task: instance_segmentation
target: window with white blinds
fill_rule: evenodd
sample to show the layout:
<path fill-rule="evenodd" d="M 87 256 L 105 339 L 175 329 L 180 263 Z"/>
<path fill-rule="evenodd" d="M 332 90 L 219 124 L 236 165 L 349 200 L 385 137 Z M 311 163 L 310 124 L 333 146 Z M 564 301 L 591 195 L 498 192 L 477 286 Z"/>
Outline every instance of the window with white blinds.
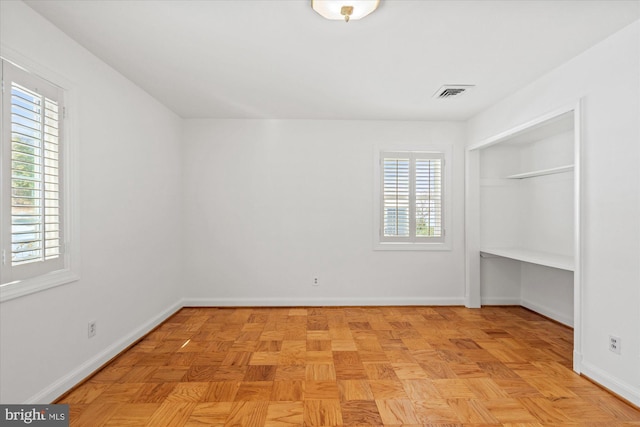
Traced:
<path fill-rule="evenodd" d="M 442 180 L 443 158 L 423 158 L 419 155 L 415 160 L 415 180 L 414 184 L 415 194 L 415 232 L 417 237 L 421 237 L 438 238 L 443 236 L 442 197 Z"/>
<path fill-rule="evenodd" d="M 0 296 L 4 300 L 9 295 L 22 295 L 23 291 L 10 290 L 18 286 L 35 289 L 52 283 L 59 284 L 70 277 L 69 263 L 65 261 L 65 195 L 64 169 L 65 162 L 63 89 L 2 59 L 2 141 L 1 209 L 0 234 L 2 245 Z M 38 279 L 38 286 L 33 285 L 33 278 Z"/>
<path fill-rule="evenodd" d="M 443 193 L 444 183 L 444 154 L 437 152 L 382 152 L 380 156 L 381 171 L 380 196 L 381 209 L 380 216 L 380 242 L 393 242 L 436 243 L 444 241 L 444 197 Z"/>
<path fill-rule="evenodd" d="M 11 82 L 11 265 L 13 266 L 53 259 L 60 257 L 60 204 L 59 135 L 59 107 L 58 102 L 37 93 L 15 82 Z"/>
<path fill-rule="evenodd" d="M 385 237 L 392 236 L 409 237 L 411 228 L 410 213 L 411 205 L 410 201 L 411 197 L 411 160 L 406 156 L 398 155 L 400 156 L 387 157 L 383 159 L 383 216 L 384 220 L 383 233 Z"/>

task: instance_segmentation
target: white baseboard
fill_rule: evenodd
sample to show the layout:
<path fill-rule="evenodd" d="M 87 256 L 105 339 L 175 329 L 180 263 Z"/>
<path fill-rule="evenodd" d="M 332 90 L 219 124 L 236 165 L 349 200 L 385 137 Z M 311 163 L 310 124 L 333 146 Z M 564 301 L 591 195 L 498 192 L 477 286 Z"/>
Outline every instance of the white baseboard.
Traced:
<path fill-rule="evenodd" d="M 562 324 L 573 327 L 573 318 L 563 313 L 558 312 L 547 307 L 516 297 L 485 297 L 481 299 L 481 305 L 519 305 L 541 314 Z"/>
<path fill-rule="evenodd" d="M 182 301 L 184 307 L 228 307 L 232 306 L 243 307 L 278 307 L 307 306 L 401 306 L 421 305 L 430 306 L 457 306 L 466 304 L 464 298 L 422 298 L 400 297 L 374 298 L 280 298 L 263 297 L 265 298 L 184 298 Z"/>
<path fill-rule="evenodd" d="M 573 327 L 573 318 L 567 315 L 537 304 L 523 299 L 520 301 L 520 305 L 543 315 L 558 322 L 570 327 Z"/>
<path fill-rule="evenodd" d="M 518 297 L 481 297 L 481 305 L 521 305 L 521 299 Z"/>
<path fill-rule="evenodd" d="M 592 380 L 627 400 L 635 405 L 640 407 L 640 389 L 629 384 L 618 378 L 612 376 L 606 372 L 584 360 L 581 361 L 581 373 Z"/>
<path fill-rule="evenodd" d="M 184 306 L 180 300 L 127 335 L 123 337 L 72 371 L 27 400 L 25 404 L 47 404 L 53 401 L 68 391 L 97 370 L 106 363 L 137 340 L 141 338 Z"/>

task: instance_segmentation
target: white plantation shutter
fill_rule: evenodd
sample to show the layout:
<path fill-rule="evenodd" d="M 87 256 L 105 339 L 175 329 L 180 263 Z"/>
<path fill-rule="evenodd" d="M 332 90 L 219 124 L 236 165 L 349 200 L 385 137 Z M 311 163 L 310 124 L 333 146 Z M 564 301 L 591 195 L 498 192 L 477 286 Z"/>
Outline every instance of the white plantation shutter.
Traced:
<path fill-rule="evenodd" d="M 63 268 L 62 243 L 61 145 L 62 131 L 62 90 L 51 84 L 3 61 L 3 174 L 2 178 L 3 192 L 3 223 L 3 270 L 10 270 L 10 274 L 3 273 L 3 283 L 40 275 Z"/>
<path fill-rule="evenodd" d="M 444 242 L 443 203 L 443 181 L 444 155 L 440 153 L 400 152 L 382 152 L 381 156 L 382 178 L 381 216 L 382 222 L 380 240 L 388 242 Z"/>
<path fill-rule="evenodd" d="M 12 157 L 11 168 L 12 241 L 11 262 L 13 266 L 36 261 L 56 258 L 60 255 L 59 220 L 60 215 L 59 174 L 58 162 L 59 150 L 59 111 L 57 102 L 39 95 L 13 82 L 11 82 L 11 153 Z"/>
<path fill-rule="evenodd" d="M 398 156 L 388 157 L 383 159 L 383 236 L 409 236 L 410 228 L 410 199 L 411 195 L 410 172 L 410 159 L 406 157 Z"/>
<path fill-rule="evenodd" d="M 443 232 L 442 223 L 442 158 L 421 158 L 419 155 L 415 160 L 415 203 L 416 237 L 442 237 Z"/>

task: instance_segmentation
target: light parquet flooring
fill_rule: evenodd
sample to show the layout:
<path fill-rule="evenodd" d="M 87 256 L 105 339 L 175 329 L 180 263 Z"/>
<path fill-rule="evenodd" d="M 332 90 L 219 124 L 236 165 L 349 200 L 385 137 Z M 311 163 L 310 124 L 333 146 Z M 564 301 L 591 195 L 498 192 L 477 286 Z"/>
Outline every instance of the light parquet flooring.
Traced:
<path fill-rule="evenodd" d="M 324 307 L 320 308 L 184 308 L 102 370 L 56 403 L 70 403 L 71 426 L 150 426 L 173 427 L 232 426 L 448 426 L 640 426 L 640 412 L 571 371 L 572 331 L 520 307 L 489 307 L 471 310 L 459 307 Z"/>

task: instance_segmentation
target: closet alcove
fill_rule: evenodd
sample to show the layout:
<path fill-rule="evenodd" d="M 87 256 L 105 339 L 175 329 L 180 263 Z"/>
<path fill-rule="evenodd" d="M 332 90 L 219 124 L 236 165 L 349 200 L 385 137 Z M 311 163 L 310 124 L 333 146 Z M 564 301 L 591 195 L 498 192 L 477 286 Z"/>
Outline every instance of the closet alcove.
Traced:
<path fill-rule="evenodd" d="M 576 105 L 559 109 L 469 146 L 466 153 L 466 248 L 467 252 L 466 303 L 469 308 L 483 305 L 520 305 L 566 325 L 574 328 L 574 370 L 579 371 L 580 325 L 580 107 Z"/>

